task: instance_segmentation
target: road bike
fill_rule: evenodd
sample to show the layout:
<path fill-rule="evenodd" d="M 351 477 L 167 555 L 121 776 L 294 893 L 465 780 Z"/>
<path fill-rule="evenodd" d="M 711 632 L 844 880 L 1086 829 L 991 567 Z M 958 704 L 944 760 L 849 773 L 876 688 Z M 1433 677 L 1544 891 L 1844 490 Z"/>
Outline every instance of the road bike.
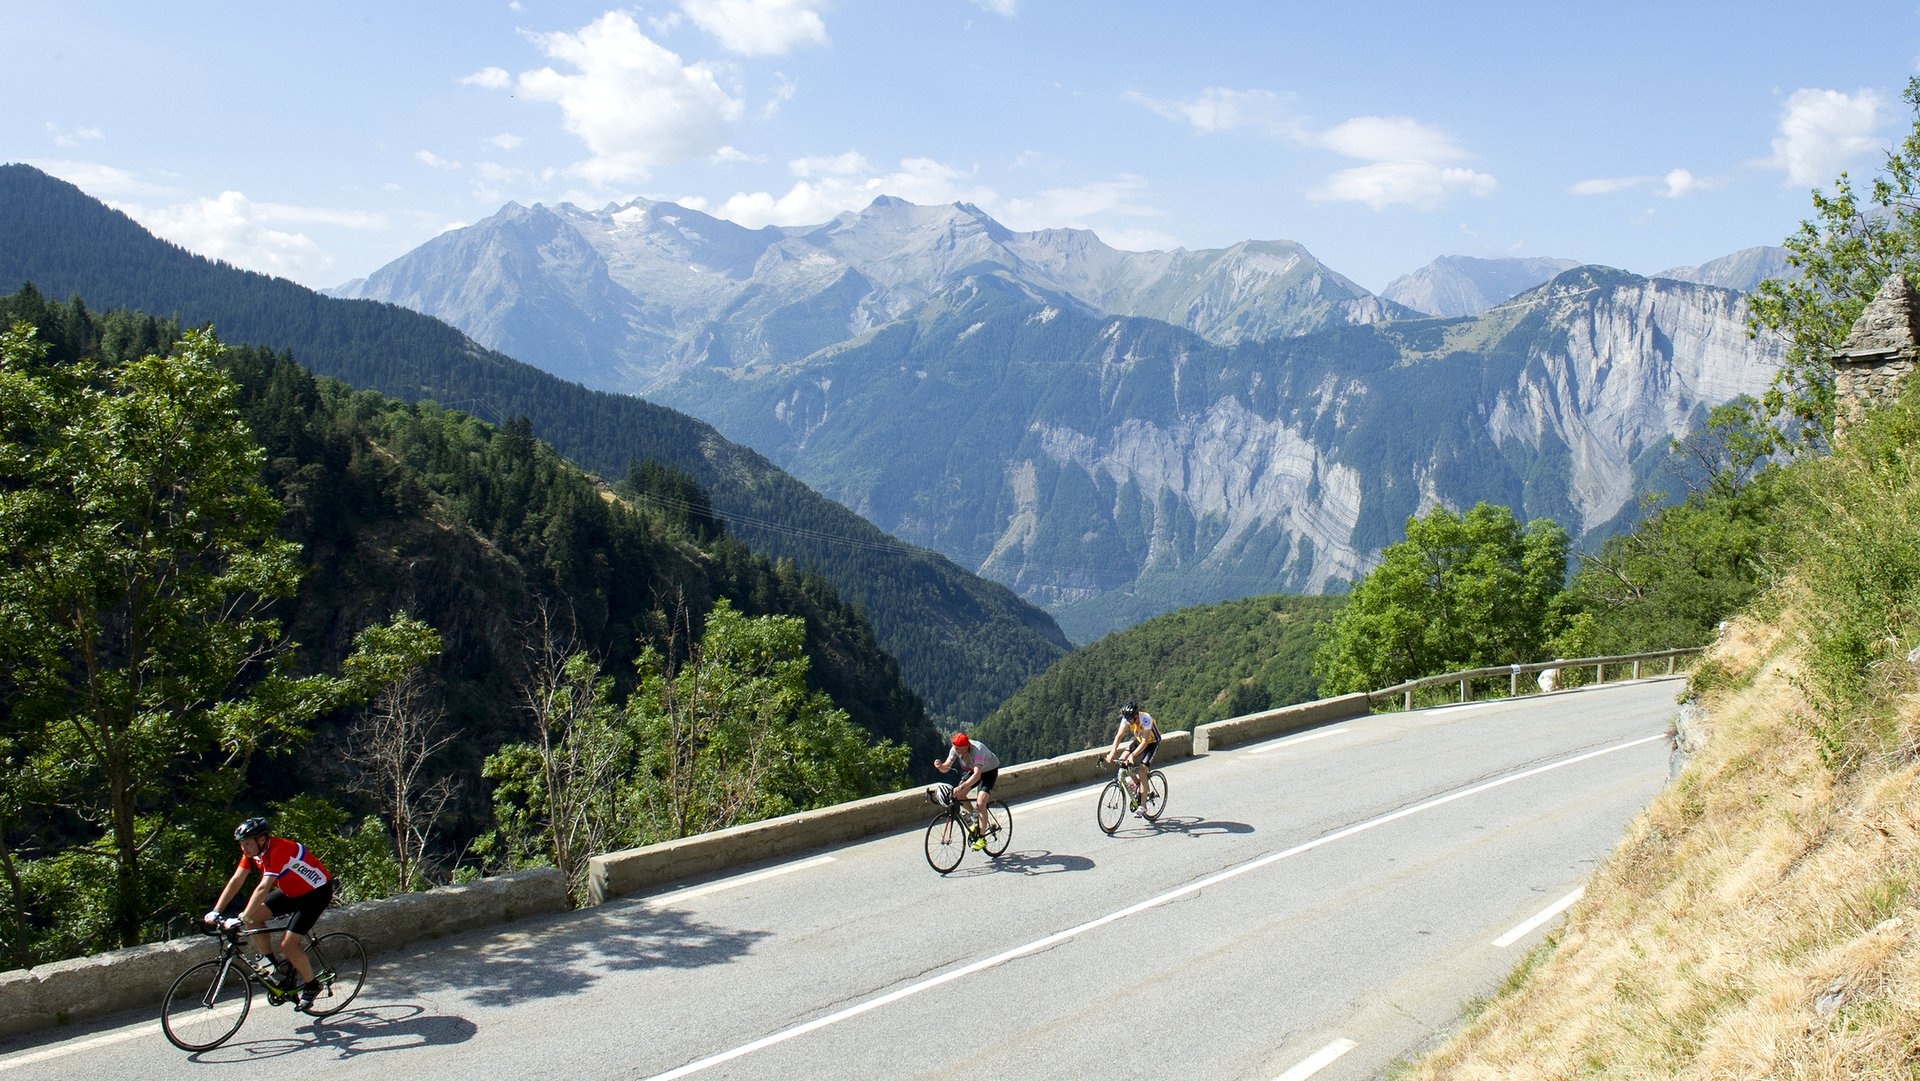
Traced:
<path fill-rule="evenodd" d="M 233 1037 L 250 1012 L 256 983 L 263 989 L 270 1006 L 296 1001 L 302 991 L 288 961 L 281 957 L 266 973 L 258 970 L 241 945 L 244 936 L 256 933 L 229 920 L 202 930 L 220 943 L 216 958 L 191 965 L 170 985 L 161 1012 L 162 1029 L 171 1043 L 184 1050 L 196 1052 L 214 1049 Z M 304 946 L 320 989 L 307 1014 L 326 1018 L 344 1009 L 360 992 L 367 972 L 366 952 L 360 940 L 345 932 L 305 937 Z M 260 933 L 285 931 L 291 916 L 270 920 Z"/>
<path fill-rule="evenodd" d="M 1164 774 L 1156 769 L 1148 773 L 1148 790 L 1144 799 L 1136 799 L 1135 767 L 1130 764 L 1120 764 L 1117 769 L 1115 779 L 1107 783 L 1100 792 L 1096 810 L 1099 829 L 1110 835 L 1116 832 L 1129 809 L 1133 809 L 1149 822 L 1157 821 L 1163 814 L 1168 793 L 1168 783 Z"/>
<path fill-rule="evenodd" d="M 952 786 L 942 783 L 927 789 L 928 798 L 943 808 L 928 826 L 925 836 L 925 852 L 928 863 L 943 876 L 956 868 L 975 839 L 985 837 L 983 851 L 991 858 L 996 858 L 1005 852 L 1010 842 L 1012 827 L 1011 811 L 1003 801 L 995 799 L 989 801 L 983 832 L 976 832 L 976 812 L 969 797 L 956 800 L 951 797 Z"/>

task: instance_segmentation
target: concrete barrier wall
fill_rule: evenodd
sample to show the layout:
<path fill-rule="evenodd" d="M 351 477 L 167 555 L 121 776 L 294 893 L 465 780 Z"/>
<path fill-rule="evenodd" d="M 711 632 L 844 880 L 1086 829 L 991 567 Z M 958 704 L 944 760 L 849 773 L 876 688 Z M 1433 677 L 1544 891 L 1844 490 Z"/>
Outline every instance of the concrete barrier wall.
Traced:
<path fill-rule="evenodd" d="M 589 905 L 671 883 L 923 824 L 937 813 L 921 786 L 908 790 L 592 858 L 589 868 Z M 0 1038 L 134 1009 L 152 1009 L 156 1020 L 163 993 L 189 964 L 216 953 L 209 937 L 198 935 L 0 974 Z M 331 909 L 317 930 L 352 932 L 372 955 L 414 943 L 568 909 L 569 904 L 560 872 L 543 868 Z M 994 795 L 1012 802 L 1112 775 L 1101 748 L 1002 768 Z M 1286 709 L 1201 727 L 1213 731 L 1216 749 L 1365 712 L 1363 694 L 1357 711 L 1348 712 L 1347 699 Z M 1195 733 L 1180 731 L 1165 734 L 1155 762 L 1166 763 L 1196 754 L 1201 741 Z"/>
<path fill-rule="evenodd" d="M 1193 754 L 1203 754 L 1368 714 L 1370 697 L 1366 692 L 1290 706 L 1198 726 L 1193 733 Z"/>
<path fill-rule="evenodd" d="M 755 862 L 783 857 L 831 844 L 844 843 L 931 820 L 938 811 L 926 798 L 924 786 L 904 791 L 742 825 L 695 836 L 593 857 L 588 868 L 588 904 L 597 904 L 669 883 Z M 993 795 L 1011 801 L 1064 786 L 1094 781 L 1114 768 L 1098 761 L 1106 751 L 1098 749 L 1002 768 Z M 1185 731 L 1165 734 L 1155 760 L 1163 762 L 1191 755 L 1192 735 Z"/>
<path fill-rule="evenodd" d="M 0 973 L 0 1038 L 134 1009 L 151 1009 L 157 1025 L 160 1004 L 168 987 L 190 964 L 216 956 L 216 947 L 209 936 L 193 936 Z M 371 954 L 421 941 L 569 908 L 563 880 L 558 870 L 540 869 L 487 878 L 471 883 L 329 909 L 316 929 L 320 933 L 342 930 L 360 937 Z"/>

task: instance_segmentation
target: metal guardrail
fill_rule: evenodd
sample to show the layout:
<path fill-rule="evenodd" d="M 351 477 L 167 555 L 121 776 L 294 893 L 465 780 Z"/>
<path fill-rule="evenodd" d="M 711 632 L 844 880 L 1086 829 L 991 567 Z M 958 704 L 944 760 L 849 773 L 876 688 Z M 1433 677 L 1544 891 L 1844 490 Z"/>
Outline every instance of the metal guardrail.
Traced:
<path fill-rule="evenodd" d="M 1593 685 L 1605 683 L 1605 672 L 1608 666 L 1631 665 L 1631 679 L 1643 678 L 1643 665 L 1664 661 L 1667 675 L 1675 674 L 1678 658 L 1699 655 L 1705 647 L 1693 647 L 1626 655 L 1565 659 L 1472 669 L 1417 679 L 1367 693 L 1371 705 L 1399 697 L 1403 709 L 1412 709 L 1415 691 L 1453 683 L 1459 687 L 1459 702 L 1471 701 L 1473 681 L 1507 676 L 1509 680 L 1508 697 L 1520 697 L 1521 676 L 1553 671 L 1594 669 Z"/>

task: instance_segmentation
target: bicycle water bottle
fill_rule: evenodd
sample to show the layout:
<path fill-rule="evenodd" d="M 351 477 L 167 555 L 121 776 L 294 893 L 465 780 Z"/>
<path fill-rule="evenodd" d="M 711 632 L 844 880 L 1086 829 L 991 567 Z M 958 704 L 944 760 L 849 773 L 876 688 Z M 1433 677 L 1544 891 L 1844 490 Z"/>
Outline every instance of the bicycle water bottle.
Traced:
<path fill-rule="evenodd" d="M 253 966 L 256 972 L 261 978 L 270 982 L 276 978 L 276 966 L 273 958 L 267 954 L 261 954 L 254 957 Z"/>

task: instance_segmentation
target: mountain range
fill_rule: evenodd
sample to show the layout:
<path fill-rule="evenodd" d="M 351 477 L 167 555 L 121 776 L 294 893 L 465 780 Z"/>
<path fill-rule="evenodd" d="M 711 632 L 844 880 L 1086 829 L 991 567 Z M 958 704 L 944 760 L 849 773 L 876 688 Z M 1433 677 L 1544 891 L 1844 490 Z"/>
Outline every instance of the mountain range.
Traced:
<path fill-rule="evenodd" d="M 898 662 L 903 680 L 925 700 L 929 715 L 945 728 L 979 719 L 1071 647 L 1047 613 L 930 550 L 904 544 L 693 417 L 631 396 L 595 392 L 489 349 L 438 320 L 393 305 L 332 299 L 293 283 L 206 260 L 162 240 L 73 186 L 29 166 L 0 164 L 0 289 L 31 284 L 48 297 L 81 299 L 92 309 L 124 308 L 169 316 L 190 327 L 211 323 L 223 341 L 284 351 L 315 372 L 410 402 L 427 399 L 501 425 L 526 417 L 530 431 L 576 463 L 609 480 L 623 477 L 634 463 L 651 461 L 674 468 L 702 487 L 732 535 L 787 567 L 814 571 L 865 615 L 880 646 Z"/>
<path fill-rule="evenodd" d="M 697 415 L 896 536 L 936 549 L 1040 603 L 1080 642 L 1171 608 L 1266 592 L 1343 590 L 1428 506 L 1499 502 L 1525 517 L 1552 517 L 1587 544 L 1618 528 L 1658 477 L 1669 443 L 1730 397 L 1763 391 L 1781 360 L 1779 343 L 1747 337 L 1745 290 L 1785 265 L 1778 249 L 1761 248 L 1651 278 L 1568 260 L 1443 258 L 1374 296 L 1291 241 L 1250 241 L 1211 251 L 1119 252 L 1083 230 L 1012 231 L 969 204 L 928 207 L 884 197 L 820 226 L 749 229 L 672 204 L 642 200 L 597 209 L 509 205 L 485 221 L 448 233 L 337 292 L 418 308 L 534 365 L 599 388 L 639 394 Z"/>

